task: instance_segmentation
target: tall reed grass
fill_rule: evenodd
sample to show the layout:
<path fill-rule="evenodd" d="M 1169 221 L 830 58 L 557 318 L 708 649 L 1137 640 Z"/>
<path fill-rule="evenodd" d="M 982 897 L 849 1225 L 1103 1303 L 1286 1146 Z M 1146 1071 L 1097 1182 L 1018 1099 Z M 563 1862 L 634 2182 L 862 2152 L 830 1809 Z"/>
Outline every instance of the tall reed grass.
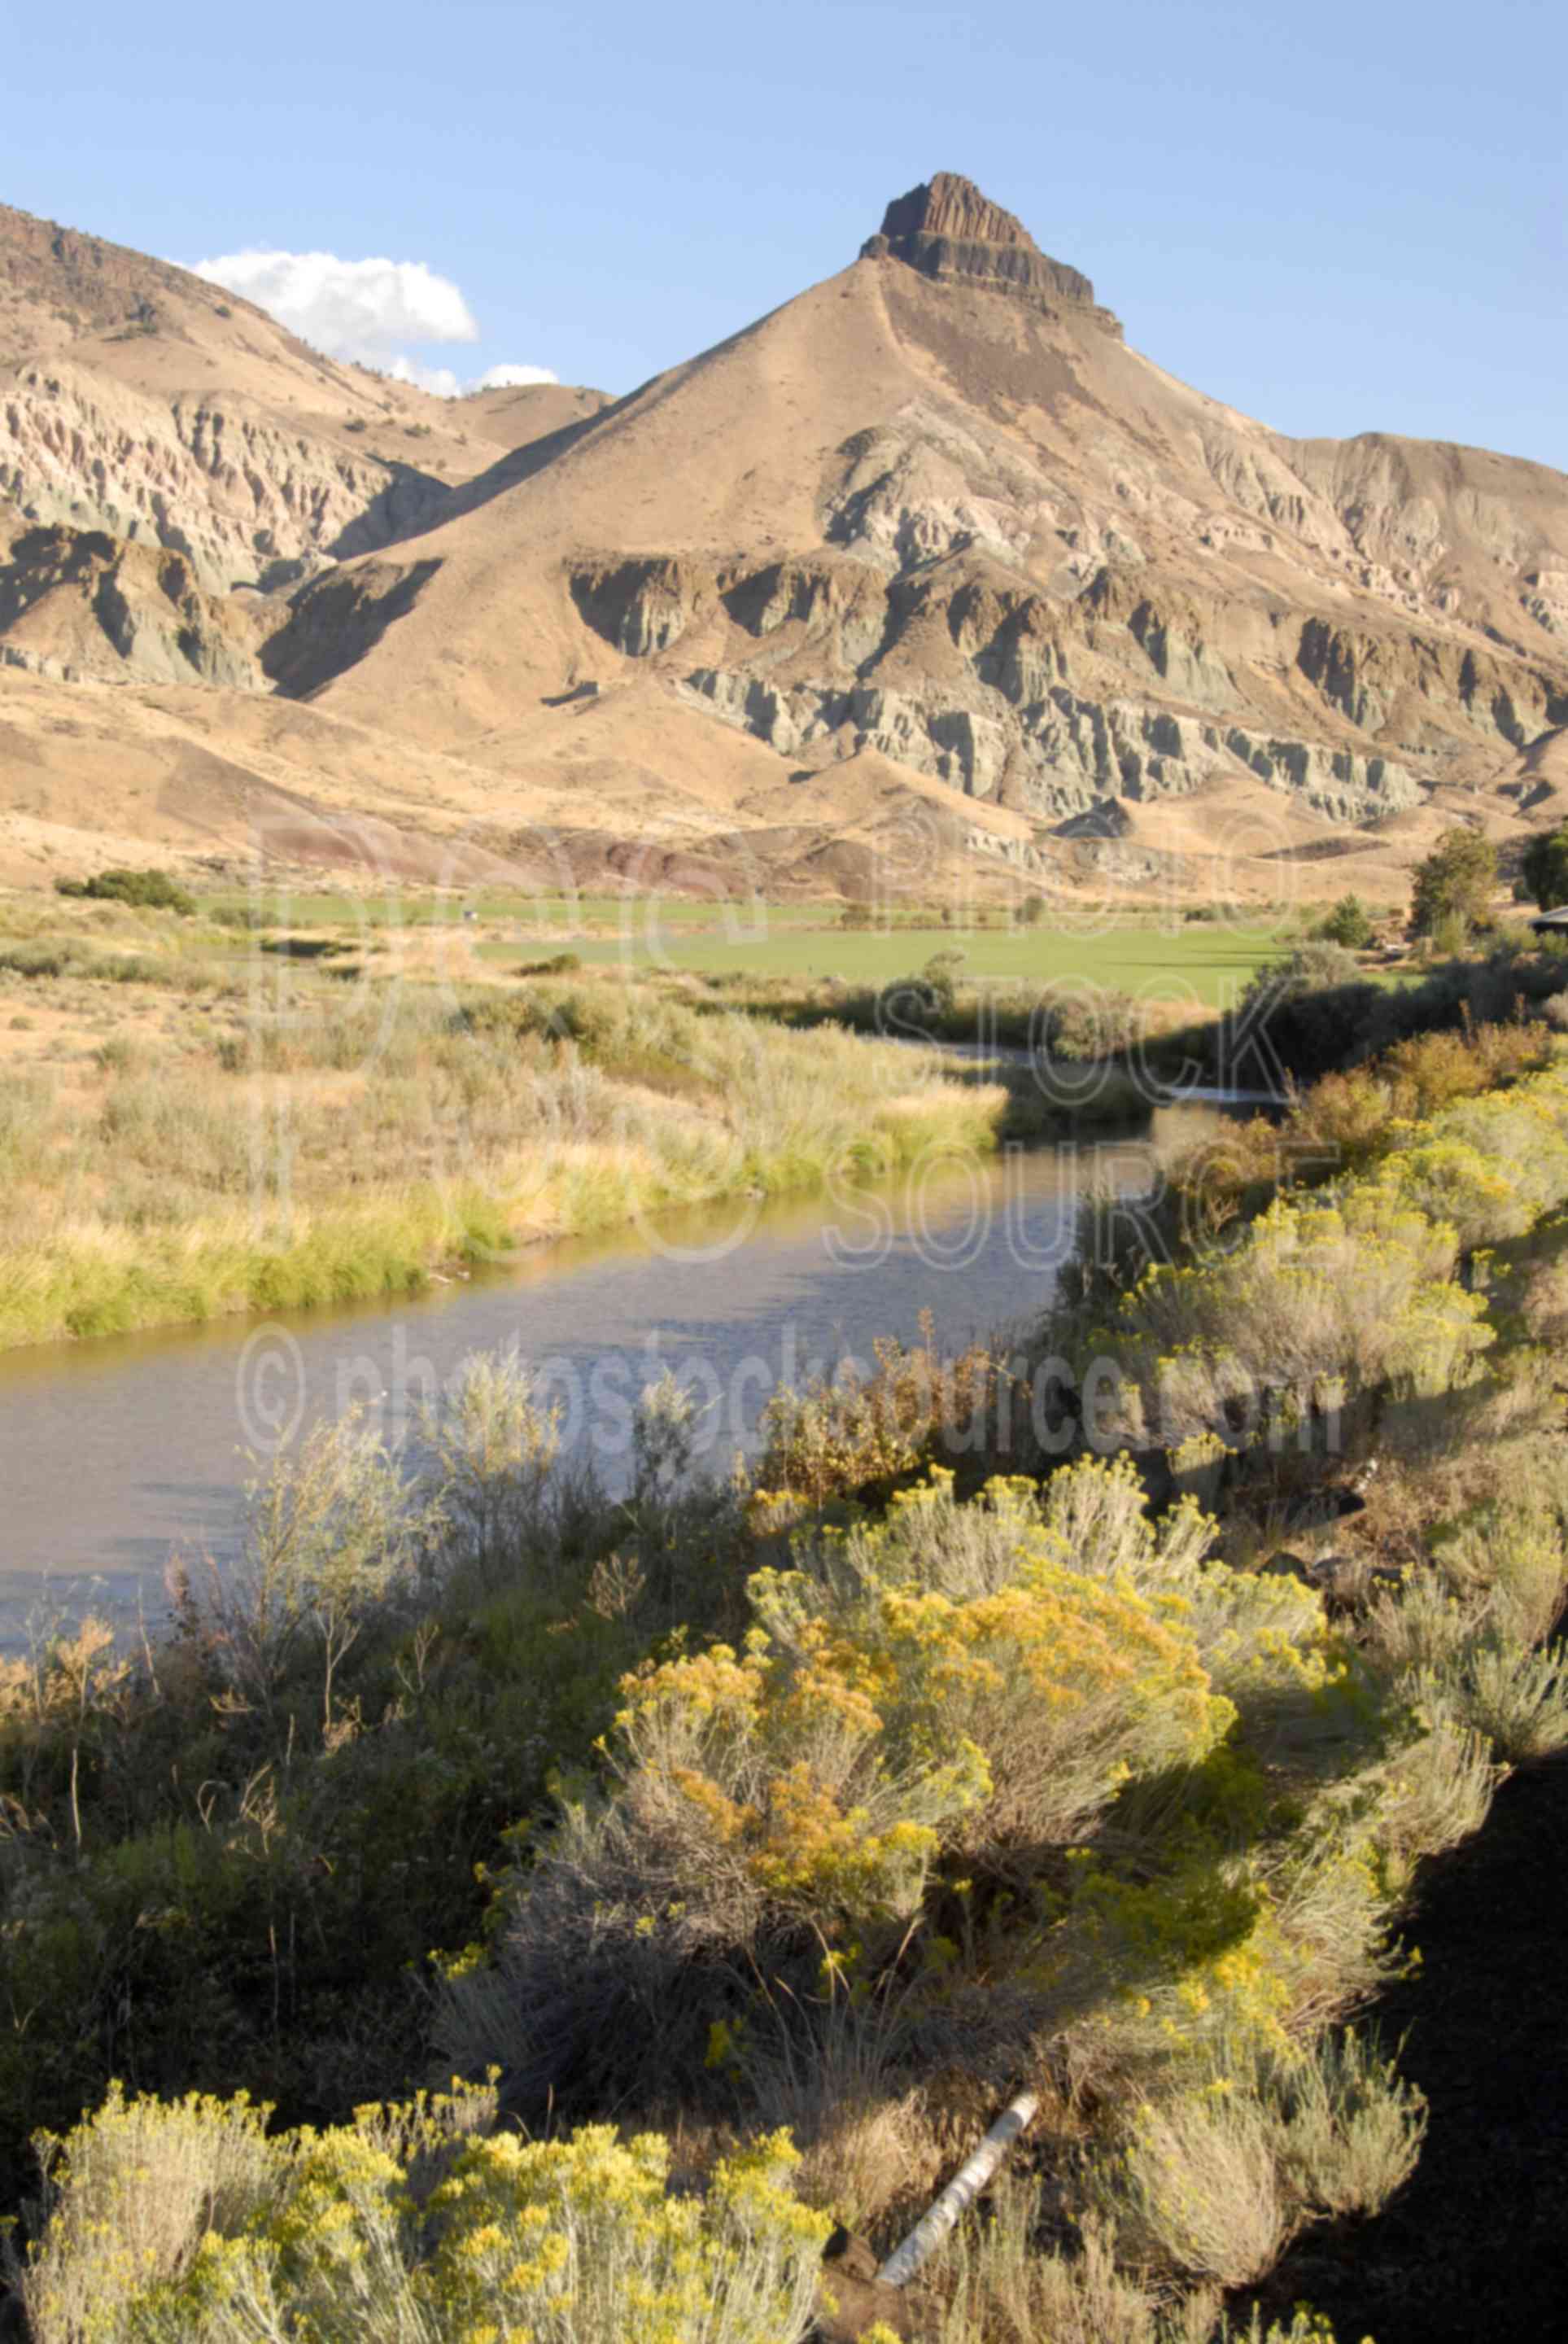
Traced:
<path fill-rule="evenodd" d="M 663 1208 L 890 1172 L 929 1149 L 989 1149 L 1008 1111 L 1008 1096 L 923 1054 L 828 1032 L 808 1036 L 735 1015 L 711 1015 L 613 980 L 450 995 L 437 985 L 361 986 L 347 998 L 319 979 L 282 1010 L 255 1011 L 187 1047 L 105 1046 L 73 1084 L 20 1076 L 0 1081 L 0 1346 L 351 1299 L 415 1288 L 442 1264 L 503 1263 L 538 1239 L 598 1231 Z"/>

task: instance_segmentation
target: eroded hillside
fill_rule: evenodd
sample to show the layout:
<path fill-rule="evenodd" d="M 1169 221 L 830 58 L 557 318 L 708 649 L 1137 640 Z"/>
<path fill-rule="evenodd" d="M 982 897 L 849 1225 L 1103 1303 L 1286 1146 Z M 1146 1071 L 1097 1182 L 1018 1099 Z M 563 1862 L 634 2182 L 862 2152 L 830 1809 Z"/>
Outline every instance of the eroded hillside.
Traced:
<path fill-rule="evenodd" d="M 1398 892 L 1404 864 L 1457 813 L 1514 842 L 1558 809 L 1559 735 L 1568 722 L 1568 480 L 1543 468 L 1467 449 L 1390 439 L 1293 442 L 1176 381 L 1134 350 L 1091 284 L 966 181 L 943 175 L 896 201 L 850 268 L 619 402 L 550 386 L 448 403 L 316 356 L 259 312 L 180 270 L 6 213 L 0 225 L 0 661 L 87 691 L 129 676 L 160 690 L 293 696 L 387 739 L 392 764 L 427 752 L 491 779 L 475 791 L 487 848 L 518 823 L 565 824 L 585 868 L 644 840 L 722 860 L 737 851 L 843 885 L 916 806 L 950 854 L 1037 883 L 1279 889 L 1282 863 L 1310 884 Z"/>

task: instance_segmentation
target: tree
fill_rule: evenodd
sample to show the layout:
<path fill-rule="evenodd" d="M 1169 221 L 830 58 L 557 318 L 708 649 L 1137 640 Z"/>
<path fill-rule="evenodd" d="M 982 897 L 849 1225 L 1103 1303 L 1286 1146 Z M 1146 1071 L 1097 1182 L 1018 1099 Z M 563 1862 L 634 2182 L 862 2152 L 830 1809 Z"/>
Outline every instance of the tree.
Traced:
<path fill-rule="evenodd" d="M 1043 920 L 1047 908 L 1046 899 L 1040 893 L 1031 893 L 1024 897 L 1018 907 L 1017 916 L 1020 924 L 1028 927 L 1037 927 Z"/>
<path fill-rule="evenodd" d="M 1496 848 L 1481 832 L 1462 825 L 1447 830 L 1415 872 L 1412 922 L 1416 935 L 1433 935 L 1443 924 L 1457 922 L 1466 933 L 1484 920 L 1498 877 Z"/>
<path fill-rule="evenodd" d="M 1337 901 L 1312 932 L 1316 939 L 1336 945 L 1351 951 L 1363 951 L 1371 945 L 1374 938 L 1373 923 L 1366 908 L 1354 894 L 1349 894 Z"/>
<path fill-rule="evenodd" d="M 1568 822 L 1552 832 L 1539 834 L 1526 848 L 1522 860 L 1522 875 L 1539 909 L 1544 913 L 1568 904 Z"/>

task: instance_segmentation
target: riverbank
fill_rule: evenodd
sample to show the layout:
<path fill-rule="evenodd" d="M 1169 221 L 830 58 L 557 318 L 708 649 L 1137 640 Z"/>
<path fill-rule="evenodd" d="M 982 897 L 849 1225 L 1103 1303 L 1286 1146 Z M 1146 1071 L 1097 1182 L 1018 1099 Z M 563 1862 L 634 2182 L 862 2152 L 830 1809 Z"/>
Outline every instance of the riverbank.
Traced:
<path fill-rule="evenodd" d="M 199 1321 L 229 1313 L 290 1310 L 415 1290 L 439 1270 L 505 1264 L 544 1239 L 593 1233 L 672 1207 L 877 1177 L 935 1151 L 989 1151 L 1019 1117 L 1008 1088 L 929 1055 L 829 1032 L 806 1035 L 733 1013 L 714 1015 L 611 976 L 480 986 L 356 972 L 350 984 L 279 958 L 266 988 L 183 985 L 173 1017 L 156 977 L 69 974 L 41 998 L 58 1014 L 84 1014 L 82 995 L 112 985 L 113 1029 L 98 1044 L 61 1050 L 48 1070 L 14 1074 L 0 1095 L 0 1347 Z"/>
<path fill-rule="evenodd" d="M 261 1453 L 360 1402 L 390 1448 L 405 1446 L 421 1396 L 452 1383 L 471 1351 L 514 1349 L 558 1410 L 563 1458 L 591 1462 L 618 1497 L 632 1469 L 625 1435 L 629 1401 L 666 1369 L 688 1381 L 703 1405 L 694 1449 L 700 1468 L 721 1475 L 754 1440 L 770 1395 L 853 1359 L 869 1363 L 879 1339 L 917 1340 L 928 1313 L 943 1347 L 955 1348 L 1045 1308 L 1074 1238 L 1082 1192 L 1096 1182 L 1142 1195 L 1169 1157 L 1205 1155 L 1240 1127 L 1226 1109 L 1158 1109 L 1146 1130 L 1080 1144 L 932 1155 L 884 1178 L 726 1201 L 650 1216 L 585 1238 L 541 1242 L 505 1271 L 432 1278 L 427 1291 L 256 1320 L 238 1318 L 0 1353 L 0 1419 L 5 1426 L 5 1541 L 0 1562 L 0 1655 L 25 1649 L 31 1620 L 90 1586 L 92 1606 L 122 1631 L 163 1617 L 170 1552 L 234 1558 L 252 1450 Z"/>

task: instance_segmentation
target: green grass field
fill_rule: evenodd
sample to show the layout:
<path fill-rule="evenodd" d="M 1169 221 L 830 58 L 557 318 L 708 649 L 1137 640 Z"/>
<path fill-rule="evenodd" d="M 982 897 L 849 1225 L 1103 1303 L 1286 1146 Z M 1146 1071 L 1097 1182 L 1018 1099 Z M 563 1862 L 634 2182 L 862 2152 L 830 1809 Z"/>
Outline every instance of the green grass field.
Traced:
<path fill-rule="evenodd" d="M 609 896 L 545 897 L 518 891 L 483 891 L 464 898 L 414 891 L 357 895 L 343 890 L 266 890 L 252 896 L 236 889 L 205 898 L 203 909 L 219 916 L 248 910 L 260 924 L 297 931 L 334 933 L 347 939 L 374 930 L 469 924 L 473 956 L 503 973 L 571 950 L 587 965 L 819 983 L 830 979 L 873 987 L 918 971 L 939 952 L 960 954 L 960 982 L 1038 987 L 1072 982 L 1215 1009 L 1232 1002 L 1259 966 L 1288 947 L 1287 931 L 1276 921 L 1243 926 L 1146 916 L 1109 926 L 959 928 L 937 924 L 859 930 L 841 925 L 837 905 L 814 902 L 768 903 Z"/>
<path fill-rule="evenodd" d="M 941 928 L 879 933 L 740 919 L 727 929 L 708 914 L 704 926 L 691 931 L 663 921 L 663 910 L 632 908 L 624 935 L 572 939 L 569 945 L 586 964 L 669 967 L 719 975 L 737 974 L 876 985 L 919 970 L 933 955 L 950 950 L 962 954 L 960 980 L 1041 986 L 1070 981 L 1151 996 L 1158 994 L 1213 1008 L 1235 998 L 1256 969 L 1284 948 L 1279 929 L 1191 925 L 1170 933 L 1151 924 L 1080 934 L 1041 930 L 957 932 Z M 498 965 L 534 958 L 561 944 L 541 934 L 524 946 L 489 941 L 478 946 L 482 958 Z"/>
<path fill-rule="evenodd" d="M 523 891 L 485 890 L 464 895 L 415 891 L 359 894 L 346 891 L 267 887 L 254 893 L 234 888 L 202 895 L 202 909 L 212 914 L 254 913 L 259 925 L 290 927 L 425 926 L 460 921 L 470 909 L 481 925 L 514 924 L 532 938 L 567 942 L 584 933 L 618 934 L 623 920 L 640 924 L 652 909 L 664 930 L 679 931 L 713 927 L 724 915 L 710 901 L 689 898 L 630 899 L 616 896 L 546 897 Z M 829 928 L 838 916 L 830 904 L 798 902 L 736 906 L 736 916 L 745 923 L 764 915 L 770 924 Z"/>

